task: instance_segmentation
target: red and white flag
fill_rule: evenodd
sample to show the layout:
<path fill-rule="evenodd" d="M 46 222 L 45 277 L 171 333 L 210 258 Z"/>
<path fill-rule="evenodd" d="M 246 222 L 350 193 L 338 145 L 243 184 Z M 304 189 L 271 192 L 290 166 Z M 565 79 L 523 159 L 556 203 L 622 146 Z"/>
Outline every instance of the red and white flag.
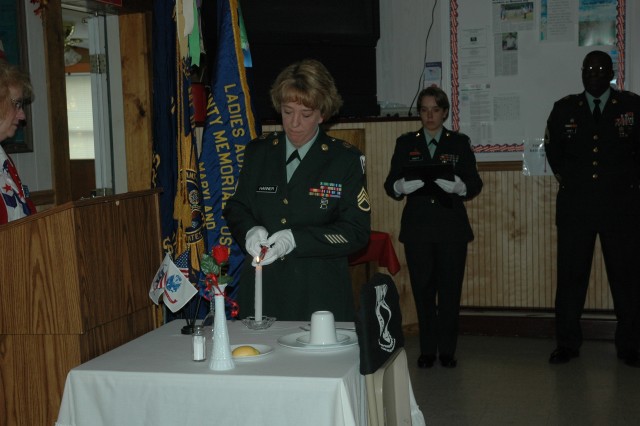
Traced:
<path fill-rule="evenodd" d="M 155 304 L 159 304 L 161 297 L 167 307 L 174 313 L 183 307 L 197 292 L 195 288 L 185 277 L 179 268 L 174 264 L 169 253 L 167 253 L 152 282 L 149 294 L 150 297 Z"/>

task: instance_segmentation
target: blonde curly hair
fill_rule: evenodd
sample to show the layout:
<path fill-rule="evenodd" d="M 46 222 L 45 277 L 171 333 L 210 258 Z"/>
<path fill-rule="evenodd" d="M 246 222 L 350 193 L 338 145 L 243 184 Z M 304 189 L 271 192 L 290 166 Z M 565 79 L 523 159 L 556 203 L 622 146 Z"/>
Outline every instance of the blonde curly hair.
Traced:
<path fill-rule="evenodd" d="M 289 102 L 301 103 L 307 107 L 319 110 L 325 121 L 331 117 L 337 114 L 343 103 L 342 99 L 337 89 L 333 78 L 327 69 L 321 62 L 311 59 L 306 59 L 287 66 L 277 77 L 271 88 L 270 93 L 272 103 L 277 112 L 280 113 L 282 104 Z"/>

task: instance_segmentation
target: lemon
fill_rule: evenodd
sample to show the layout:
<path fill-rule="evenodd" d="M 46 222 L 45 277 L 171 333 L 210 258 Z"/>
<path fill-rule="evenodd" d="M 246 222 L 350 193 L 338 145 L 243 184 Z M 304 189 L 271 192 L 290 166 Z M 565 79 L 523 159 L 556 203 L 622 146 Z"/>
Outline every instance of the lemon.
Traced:
<path fill-rule="evenodd" d="M 244 345 L 243 346 L 239 346 L 232 351 L 232 356 L 237 357 L 242 357 L 259 355 L 260 353 L 257 349 L 252 346 Z"/>

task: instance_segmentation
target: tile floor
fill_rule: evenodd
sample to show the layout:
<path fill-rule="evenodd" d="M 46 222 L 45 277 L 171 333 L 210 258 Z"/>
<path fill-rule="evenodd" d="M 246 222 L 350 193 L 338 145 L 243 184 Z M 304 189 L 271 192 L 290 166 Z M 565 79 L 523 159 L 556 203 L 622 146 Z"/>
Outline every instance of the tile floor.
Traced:
<path fill-rule="evenodd" d="M 617 359 L 612 341 L 585 341 L 580 357 L 565 365 L 552 365 L 548 363 L 548 357 L 556 345 L 552 339 L 464 335 L 459 338 L 457 356 L 459 365 L 454 369 L 446 369 L 437 364 L 432 369 L 418 369 L 416 363 L 419 352 L 418 336 L 406 336 L 406 346 L 412 383 L 417 402 L 423 413 L 428 426 L 549 425 L 604 425 L 609 426 L 640 425 L 640 369 L 628 367 Z"/>

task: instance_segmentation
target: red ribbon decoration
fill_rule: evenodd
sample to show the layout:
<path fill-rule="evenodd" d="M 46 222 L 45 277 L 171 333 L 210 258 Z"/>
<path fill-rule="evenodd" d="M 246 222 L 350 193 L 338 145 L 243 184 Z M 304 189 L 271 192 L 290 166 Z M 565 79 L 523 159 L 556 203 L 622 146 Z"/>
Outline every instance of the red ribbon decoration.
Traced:
<path fill-rule="evenodd" d="M 207 274 L 205 278 L 205 283 L 207 291 L 211 292 L 215 288 L 213 294 L 215 297 L 215 291 L 223 295 L 225 300 L 230 306 L 230 313 L 232 318 L 237 318 L 239 314 L 239 306 L 237 302 L 233 299 L 226 295 L 226 293 L 220 290 L 218 282 L 218 277 L 213 274 Z"/>

